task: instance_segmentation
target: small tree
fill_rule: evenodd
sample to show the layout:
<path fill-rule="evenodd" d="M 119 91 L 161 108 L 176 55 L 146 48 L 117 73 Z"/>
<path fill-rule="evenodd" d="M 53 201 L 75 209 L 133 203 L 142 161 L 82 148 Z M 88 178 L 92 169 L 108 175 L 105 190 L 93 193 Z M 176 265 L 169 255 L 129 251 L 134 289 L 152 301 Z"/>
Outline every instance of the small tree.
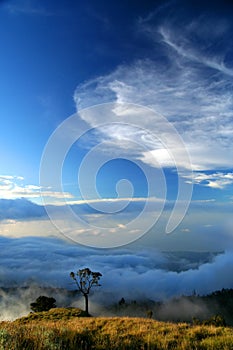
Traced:
<path fill-rule="evenodd" d="M 54 298 L 45 296 L 39 296 L 36 300 L 36 302 L 30 304 L 31 309 L 35 312 L 47 311 L 51 309 L 52 308 L 56 308 L 55 302 L 57 301 Z"/>
<path fill-rule="evenodd" d="M 126 305 L 125 299 L 122 297 L 119 302 L 118 301 L 119 306 Z"/>
<path fill-rule="evenodd" d="M 147 317 L 151 319 L 153 315 L 153 311 L 151 310 L 147 310 L 146 315 L 147 313 Z"/>
<path fill-rule="evenodd" d="M 71 271 L 70 276 L 74 281 L 77 287 L 77 290 L 81 292 L 83 295 L 85 299 L 85 311 L 88 315 L 89 312 L 88 305 L 88 298 L 90 291 L 93 286 L 100 286 L 99 282 L 100 278 L 103 275 L 99 272 L 95 272 L 91 271 L 88 267 L 83 269 L 79 269 L 76 273 L 72 272 Z"/>

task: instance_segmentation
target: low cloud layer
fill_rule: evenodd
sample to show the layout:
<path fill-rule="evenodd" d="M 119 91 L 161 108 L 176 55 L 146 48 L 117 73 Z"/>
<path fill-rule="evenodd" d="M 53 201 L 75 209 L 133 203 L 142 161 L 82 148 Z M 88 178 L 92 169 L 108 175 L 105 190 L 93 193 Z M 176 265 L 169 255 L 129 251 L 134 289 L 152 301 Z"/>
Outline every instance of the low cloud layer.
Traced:
<path fill-rule="evenodd" d="M 163 300 L 174 296 L 192 294 L 193 290 L 200 294 L 204 294 L 219 289 L 233 287 L 231 276 L 233 272 L 233 254 L 229 251 L 218 255 L 199 253 L 161 253 L 153 249 L 135 250 L 124 249 L 108 250 L 95 250 L 73 245 L 57 239 L 29 237 L 28 238 L 14 239 L 0 238 L 1 250 L 1 264 L 0 273 L 1 287 L 20 287 L 34 285 L 38 285 L 42 287 L 57 287 L 71 290 L 76 288 L 69 277 L 70 272 L 86 266 L 90 267 L 93 271 L 100 271 L 103 275 L 101 282 L 102 286 L 93 295 L 91 302 L 104 305 L 119 301 L 122 296 L 128 300 L 142 300 L 146 299 L 157 300 Z M 11 301 L 5 293 L 1 298 L 2 306 L 11 308 Z M 35 298 L 35 290 L 27 299 Z M 22 312 L 28 310 L 28 305 L 26 305 Z M 23 298 L 18 303 L 25 304 Z"/>
<path fill-rule="evenodd" d="M 25 199 L 21 198 L 21 199 L 12 200 L 10 199 L 0 199 L 0 220 L 9 219 L 26 219 L 42 217 L 46 215 L 46 212 L 43 206 L 40 206 Z"/>
<path fill-rule="evenodd" d="M 147 198 L 137 198 L 131 202 L 127 200 L 102 200 L 93 202 L 102 211 L 92 207 L 92 200 L 89 204 L 81 201 L 68 207 L 49 205 L 49 213 L 54 221 L 51 221 L 44 207 L 31 202 L 26 199 L 8 200 L 0 199 L 0 231 L 2 237 L 20 238 L 33 236 L 42 237 L 66 237 L 77 243 L 89 246 L 103 248 L 122 246 L 130 242 L 135 242 L 136 246 L 155 247 L 160 250 L 186 250 L 209 251 L 224 250 L 232 247 L 232 233 L 233 223 L 231 216 L 233 203 L 216 202 L 214 198 L 192 201 L 189 208 L 180 225 L 169 236 L 164 233 L 174 205 L 174 201 L 166 201 L 162 212 L 160 212 L 162 202 L 155 198 L 150 198 L 148 208 L 143 212 Z M 109 209 L 116 209 L 120 206 L 124 206 L 128 204 L 122 211 L 109 213 Z M 68 210 L 69 216 L 65 216 Z M 202 214 L 205 209 L 205 215 Z"/>

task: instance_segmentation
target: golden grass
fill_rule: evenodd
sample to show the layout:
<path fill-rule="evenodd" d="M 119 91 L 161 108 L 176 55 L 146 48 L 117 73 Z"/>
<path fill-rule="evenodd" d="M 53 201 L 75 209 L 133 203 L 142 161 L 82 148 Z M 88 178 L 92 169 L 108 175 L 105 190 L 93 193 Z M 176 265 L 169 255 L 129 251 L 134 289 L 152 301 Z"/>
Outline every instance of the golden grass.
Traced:
<path fill-rule="evenodd" d="M 141 318 L 113 317 L 77 317 L 81 310 L 69 309 L 55 309 L 48 312 L 34 320 L 29 317 L 19 319 L 13 322 L 0 322 L 0 350 L 27 350 L 31 349 L 46 350 L 50 350 L 54 349 L 59 350 L 81 350 L 98 349 L 119 350 L 123 349 L 144 350 L 154 349 L 163 350 L 169 350 L 174 349 L 183 350 L 187 349 L 206 350 L 212 349 L 219 350 L 233 349 L 233 332 L 232 328 L 226 327 L 202 326 L 192 326 L 184 323 L 178 324 L 159 322 L 154 320 Z M 56 316 L 52 320 L 51 315 Z"/>
<path fill-rule="evenodd" d="M 68 308 L 53 308 L 48 311 L 39 312 L 33 313 L 35 312 L 31 312 L 28 316 L 22 317 L 16 320 L 15 323 L 20 323 L 18 324 L 27 323 L 33 321 L 58 320 L 67 320 L 76 317 L 84 317 L 86 316 L 86 312 L 78 308 L 72 307 Z"/>

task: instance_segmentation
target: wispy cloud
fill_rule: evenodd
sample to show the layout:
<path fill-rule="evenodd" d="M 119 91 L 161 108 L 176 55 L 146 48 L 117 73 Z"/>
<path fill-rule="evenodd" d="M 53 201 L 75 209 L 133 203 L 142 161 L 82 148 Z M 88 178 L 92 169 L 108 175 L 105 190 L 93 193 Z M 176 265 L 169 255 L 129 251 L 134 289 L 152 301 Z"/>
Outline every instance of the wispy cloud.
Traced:
<path fill-rule="evenodd" d="M 183 33 L 177 37 L 177 32 L 169 29 L 165 27 L 160 27 L 159 32 L 161 35 L 163 42 L 167 44 L 171 48 L 179 55 L 186 59 L 187 61 L 191 61 L 199 63 L 209 68 L 211 68 L 224 74 L 231 76 L 233 76 L 233 69 L 227 67 L 224 63 L 223 59 L 216 58 L 214 59 L 208 55 L 204 55 L 196 50 L 196 47 L 193 47 L 193 44 L 191 40 L 189 41 L 186 35 L 187 31 Z M 197 28 L 197 23 L 195 23 L 195 28 L 192 26 L 192 31 Z"/>
<path fill-rule="evenodd" d="M 228 186 L 233 184 L 233 173 L 226 173 L 220 172 L 209 174 L 197 172 L 194 172 L 190 177 L 193 182 L 194 180 L 194 183 L 213 188 L 219 189 L 223 189 Z M 184 177 L 189 178 L 189 176 L 185 175 L 184 176 Z"/>
<path fill-rule="evenodd" d="M 159 114 L 163 115 L 176 129 L 181 136 L 190 155 L 192 164 L 192 169 L 198 171 L 225 169 L 232 167 L 233 150 L 231 146 L 233 142 L 233 100 L 231 92 L 233 85 L 232 81 L 233 69 L 225 64 L 226 51 L 219 48 L 214 56 L 211 49 L 219 41 L 229 37 L 229 26 L 226 22 L 218 24 L 218 19 L 209 19 L 208 23 L 213 30 L 208 32 L 211 44 L 206 39 L 204 18 L 196 18 L 189 26 L 180 24 L 180 29 L 174 19 L 168 23 L 160 21 L 159 25 L 147 23 L 147 27 L 150 31 L 151 44 L 156 46 L 163 54 L 164 60 L 154 59 L 152 55 L 127 65 L 120 66 L 108 75 L 102 76 L 79 85 L 75 92 L 74 97 L 78 110 L 100 103 L 115 101 L 122 103 L 133 103 L 151 107 Z M 113 122 L 120 121 L 130 124 L 122 128 L 110 127 L 103 131 L 102 139 L 112 141 L 104 151 L 115 152 L 116 148 L 124 153 L 126 151 L 134 157 L 151 166 L 156 166 L 155 155 L 161 164 L 166 167 L 173 167 L 174 163 L 169 156 L 169 153 L 174 155 L 178 164 L 185 166 L 183 159 L 179 154 L 179 147 L 166 134 L 166 130 L 160 130 L 161 137 L 169 140 L 166 149 L 160 144 L 145 143 L 149 133 L 156 134 L 161 126 L 153 116 L 135 115 L 134 120 L 123 113 L 117 117 L 108 121 Z M 92 114 L 85 113 L 84 117 L 86 122 L 91 126 L 95 126 L 97 121 Z M 145 130 L 140 134 L 133 134 L 132 123 Z M 126 141 L 127 135 L 133 141 L 137 141 L 133 150 Z M 198 28 L 198 37 L 202 37 L 200 49 L 194 39 Z M 142 150 L 142 144 L 147 146 L 148 150 Z M 99 115 L 99 122 L 103 121 Z"/>
<path fill-rule="evenodd" d="M 139 17 L 138 22 L 139 25 L 141 26 L 148 23 L 149 22 L 155 18 L 155 16 L 158 16 L 160 14 L 164 14 L 162 13 L 168 9 L 166 8 L 169 8 L 177 2 L 177 0 L 170 0 L 165 2 L 161 5 L 160 5 L 154 10 L 148 14 L 144 17 Z"/>
<path fill-rule="evenodd" d="M 42 16 L 51 16 L 55 15 L 55 13 L 48 10 L 40 4 L 39 4 L 33 0 L 22 0 L 18 1 L 12 1 L 9 3 L 5 5 L 5 9 L 11 14 L 21 14 L 25 15 Z"/>
<path fill-rule="evenodd" d="M 71 200 L 67 200 L 66 203 L 70 205 L 78 205 L 102 203 L 108 203 L 125 202 L 130 203 L 128 202 L 133 202 L 138 203 L 136 202 L 143 203 L 147 201 L 154 202 L 160 202 L 164 200 L 162 198 L 150 197 L 149 198 L 145 197 L 119 197 L 117 198 L 105 198 L 93 199 Z M 59 205 L 60 203 L 61 202 L 56 203 Z"/>
<path fill-rule="evenodd" d="M 47 188 L 43 188 L 39 186 L 35 185 L 24 185 L 24 178 L 19 176 L 14 176 L 0 175 L 0 198 L 5 199 L 28 198 L 34 199 L 39 198 L 43 195 L 43 197 L 48 198 L 52 201 L 58 199 L 72 199 L 73 195 L 68 192 L 57 192 Z"/>
<path fill-rule="evenodd" d="M 205 170 L 231 168 L 232 164 L 233 151 L 231 145 L 233 141 L 233 125 L 232 121 L 233 115 L 233 101 L 230 91 L 232 87 L 232 70 L 225 67 L 210 55 L 206 57 L 191 51 L 194 42 L 190 41 L 188 49 L 182 46 L 182 52 L 175 57 L 173 52 L 166 50 L 167 57 L 170 62 L 169 67 L 151 59 L 143 59 L 127 66 L 121 66 L 108 75 L 97 78 L 77 87 L 74 97 L 78 110 L 95 104 L 112 101 L 116 101 L 120 103 L 129 102 L 151 107 L 157 112 L 165 116 L 178 131 L 184 141 L 191 158 L 193 170 Z M 160 126 L 154 118 L 135 116 L 134 120 L 129 119 L 126 114 L 122 114 L 121 121 L 128 123 L 134 123 L 146 130 L 143 135 L 133 134 L 130 125 L 120 129 L 114 126 L 111 131 L 106 129 L 104 138 L 111 138 L 117 144 L 118 148 L 136 154 L 138 158 L 153 166 L 152 157 L 153 153 L 159 155 L 165 166 L 171 166 L 171 161 L 168 160 L 168 149 L 164 149 L 157 145 L 151 145 L 147 153 L 139 148 L 131 150 L 125 136 L 132 135 L 132 140 L 141 142 L 148 129 L 152 134 L 157 132 Z M 157 28 L 163 35 L 163 40 L 173 44 L 178 47 L 170 38 L 167 33 L 173 30 L 173 37 L 176 38 L 176 28 L 167 28 L 163 25 L 163 29 Z M 97 121 L 88 117 L 88 113 L 85 113 L 86 121 L 93 127 Z M 173 153 L 177 153 L 176 159 L 180 158 L 176 150 L 176 145 L 172 144 L 170 149 Z M 203 65 L 212 68 L 217 68 L 210 71 L 203 71 Z M 195 65 L 194 61 L 199 62 L 200 66 Z M 184 29 L 183 36 L 184 41 L 186 33 Z M 223 63 L 224 56 L 220 59 Z M 110 150 L 114 152 L 113 146 Z M 182 158 L 179 163 L 182 164 Z"/>

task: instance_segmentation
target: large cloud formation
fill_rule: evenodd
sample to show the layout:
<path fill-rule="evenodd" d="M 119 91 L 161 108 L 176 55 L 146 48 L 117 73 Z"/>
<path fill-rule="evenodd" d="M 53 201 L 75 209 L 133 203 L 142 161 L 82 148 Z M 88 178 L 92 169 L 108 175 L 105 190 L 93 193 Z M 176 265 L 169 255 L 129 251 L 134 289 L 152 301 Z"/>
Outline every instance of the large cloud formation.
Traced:
<path fill-rule="evenodd" d="M 97 77 L 78 86 L 75 92 L 74 97 L 78 110 L 105 102 L 134 103 L 153 108 L 157 113 L 164 115 L 177 130 L 183 139 L 191 157 L 193 170 L 201 171 L 232 168 L 231 160 L 233 156 L 232 152 L 233 130 L 232 118 L 233 102 L 231 93 L 233 69 L 228 58 L 231 50 L 228 44 L 232 29 L 232 25 L 222 13 L 217 16 L 203 13 L 183 14 L 190 9 L 184 5 L 180 14 L 179 9 L 171 11 L 161 9 L 160 17 L 153 13 L 137 22 L 137 34 L 144 35 L 151 44 L 151 50 L 148 56 L 118 67 L 109 74 Z M 103 130 L 103 139 L 112 138 L 112 148 L 108 145 L 105 151 L 114 152 L 114 144 L 123 150 L 125 149 L 143 162 L 152 166 L 156 166 L 154 154 L 160 159 L 163 166 L 172 166 L 167 153 L 158 145 L 146 152 L 139 149 L 130 149 L 126 141 L 129 134 L 133 138 L 134 131 L 131 125 L 116 129 L 114 125 L 111 130 Z M 135 115 L 135 124 L 156 134 L 158 126 L 155 120 L 149 120 L 141 115 Z M 91 126 L 95 126 L 95 121 L 91 115 L 85 114 L 86 122 Z M 135 144 L 145 139 L 146 135 L 135 134 Z M 173 151 L 176 155 L 176 159 L 182 164 L 181 156 L 173 144 Z M 127 116 L 122 114 L 120 121 L 128 123 Z M 229 173 L 228 184 L 232 182 L 232 173 Z"/>
<path fill-rule="evenodd" d="M 232 264 L 233 258 L 232 252 L 218 254 L 192 253 L 181 254 L 175 253 L 161 253 L 153 249 L 133 249 L 126 248 L 111 250 L 99 250 L 81 247 L 53 238 L 42 238 L 28 237 L 19 239 L 0 238 L 1 266 L 0 271 L 1 287 L 14 287 L 31 286 L 31 295 L 27 288 L 24 300 L 14 299 L 12 295 L 8 296 L 2 292 L 0 303 L 6 315 L 10 316 L 11 305 L 15 307 L 14 318 L 29 311 L 29 304 L 36 295 L 43 293 L 43 288 L 49 287 L 62 288 L 69 290 L 76 289 L 69 277 L 69 272 L 83 267 L 88 266 L 94 271 L 100 271 L 103 275 L 101 282 L 102 287 L 96 290 L 91 300 L 99 306 L 117 302 L 122 296 L 128 300 L 162 300 L 182 294 L 190 295 L 194 290 L 201 295 L 223 287 L 228 288 L 233 287 L 231 276 L 233 272 Z M 60 304 L 65 303 L 65 297 L 58 300 Z M 18 309 L 15 304 L 21 305 Z"/>

